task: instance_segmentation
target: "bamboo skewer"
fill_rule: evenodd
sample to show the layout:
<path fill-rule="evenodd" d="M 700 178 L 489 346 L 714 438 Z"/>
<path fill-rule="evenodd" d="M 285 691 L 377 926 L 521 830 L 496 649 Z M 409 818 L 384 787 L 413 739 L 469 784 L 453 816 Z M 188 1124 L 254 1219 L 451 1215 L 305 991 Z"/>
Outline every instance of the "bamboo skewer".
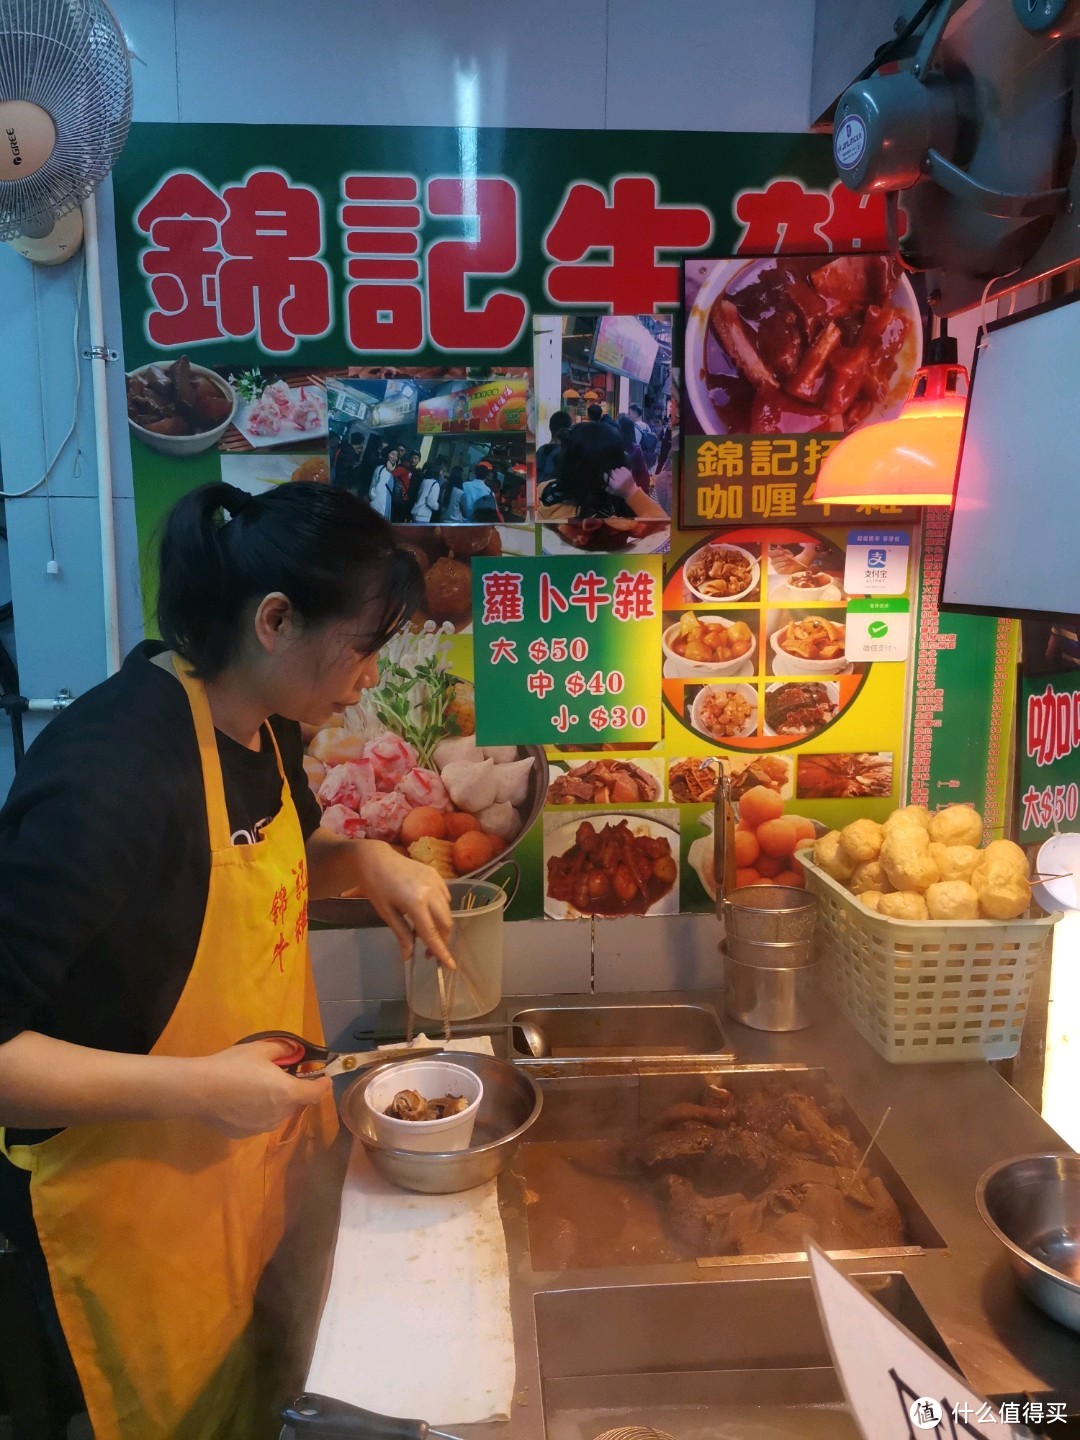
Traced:
<path fill-rule="evenodd" d="M 842 1188 L 848 1192 L 853 1186 L 868 1158 L 892 1110 L 892 1106 L 888 1106 L 884 1113 L 863 1154 L 857 1166 L 846 1185 Z"/>

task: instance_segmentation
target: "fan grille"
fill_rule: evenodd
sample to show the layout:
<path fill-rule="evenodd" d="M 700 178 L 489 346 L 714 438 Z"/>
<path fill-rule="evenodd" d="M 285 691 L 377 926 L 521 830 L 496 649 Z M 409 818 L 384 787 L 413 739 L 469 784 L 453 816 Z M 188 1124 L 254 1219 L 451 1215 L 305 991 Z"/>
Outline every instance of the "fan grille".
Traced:
<path fill-rule="evenodd" d="M 56 145 L 43 167 L 20 179 L 0 183 L 0 240 L 9 240 L 50 216 L 59 217 L 80 206 L 109 173 L 123 148 L 131 120 L 132 94 L 130 67 L 124 37 L 105 0 L 0 0 L 0 101 L 23 100 L 39 105 L 50 114 L 56 129 Z"/>

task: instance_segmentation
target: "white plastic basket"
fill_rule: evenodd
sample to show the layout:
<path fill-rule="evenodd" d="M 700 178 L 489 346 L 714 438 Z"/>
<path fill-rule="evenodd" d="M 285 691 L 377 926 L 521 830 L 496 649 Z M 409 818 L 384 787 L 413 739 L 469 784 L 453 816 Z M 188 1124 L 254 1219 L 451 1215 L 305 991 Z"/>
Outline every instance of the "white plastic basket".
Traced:
<path fill-rule="evenodd" d="M 1033 981 L 1042 961 L 1049 958 L 1053 927 L 1061 914 L 1006 922 L 983 921 L 905 922 L 875 913 L 817 866 L 807 853 L 800 853 L 808 888 L 818 899 L 815 948 L 821 974 L 838 1007 L 881 1056 L 893 1063 L 1008 1059 L 1017 1053 Z"/>

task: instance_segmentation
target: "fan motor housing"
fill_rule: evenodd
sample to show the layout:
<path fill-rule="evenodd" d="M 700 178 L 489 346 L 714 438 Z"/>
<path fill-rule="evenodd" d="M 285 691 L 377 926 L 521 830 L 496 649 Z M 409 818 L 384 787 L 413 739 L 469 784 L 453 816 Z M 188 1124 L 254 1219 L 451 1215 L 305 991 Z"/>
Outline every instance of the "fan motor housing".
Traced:
<path fill-rule="evenodd" d="M 838 174 L 847 187 L 857 192 L 911 189 L 923 177 L 928 150 L 935 149 L 946 155 L 953 153 L 959 123 L 954 87 L 948 79 L 935 73 L 922 82 L 908 70 L 876 76 L 852 85 L 839 100 L 834 121 L 833 148 Z"/>
<path fill-rule="evenodd" d="M 51 115 L 42 107 L 27 100 L 0 101 L 0 181 L 15 181 L 33 174 L 47 162 L 55 146 L 56 130 Z"/>

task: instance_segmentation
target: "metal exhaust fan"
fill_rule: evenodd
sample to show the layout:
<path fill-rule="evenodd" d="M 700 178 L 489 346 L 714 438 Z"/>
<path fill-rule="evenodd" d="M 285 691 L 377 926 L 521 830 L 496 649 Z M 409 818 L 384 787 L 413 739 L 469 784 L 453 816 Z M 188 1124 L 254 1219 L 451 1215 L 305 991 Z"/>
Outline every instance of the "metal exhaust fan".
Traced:
<path fill-rule="evenodd" d="M 105 0 L 0 0 L 0 237 L 32 261 L 59 265 L 77 252 L 84 236 L 80 207 L 111 170 L 122 149 L 131 120 L 133 86 L 125 37 Z"/>
<path fill-rule="evenodd" d="M 1070 132 L 1073 48 L 1057 41 L 1080 31 L 1080 3 L 1069 0 L 999 0 L 966 8 L 963 0 L 927 0 L 908 29 L 928 21 L 913 57 L 890 72 L 862 76 L 840 96 L 833 123 L 834 156 L 839 177 L 854 192 L 885 192 L 893 249 L 911 269 L 943 271 L 950 279 L 949 311 L 974 302 L 987 280 L 1013 274 L 1030 262 L 1068 206 L 1073 147 Z"/>

